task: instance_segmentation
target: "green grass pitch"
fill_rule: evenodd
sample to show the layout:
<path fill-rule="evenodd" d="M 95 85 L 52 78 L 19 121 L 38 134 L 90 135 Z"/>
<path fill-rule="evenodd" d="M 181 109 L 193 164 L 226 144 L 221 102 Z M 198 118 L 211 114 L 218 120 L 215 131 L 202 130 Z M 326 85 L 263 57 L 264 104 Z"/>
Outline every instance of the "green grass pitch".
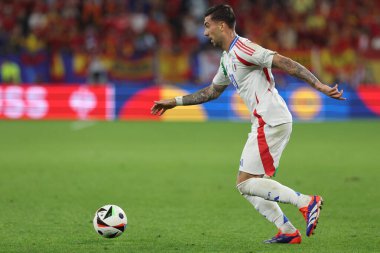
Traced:
<path fill-rule="evenodd" d="M 316 234 L 310 238 L 305 237 L 305 224 L 299 211 L 293 206 L 280 204 L 285 213 L 303 235 L 302 245 L 266 245 L 261 242 L 271 237 L 277 232 L 275 227 L 258 214 L 254 208 L 236 191 L 235 182 L 241 152 L 250 128 L 250 123 L 215 122 L 199 123 L 118 122 L 45 122 L 1 121 L 0 129 L 0 252 L 220 252 L 380 252 L 380 206 L 379 202 L 380 168 L 380 121 L 364 121 L 294 124 L 292 138 L 283 154 L 276 180 L 298 191 L 309 194 L 320 194 L 326 199 Z M 97 208 L 109 203 L 121 206 L 127 212 L 128 224 L 126 232 L 117 239 L 105 239 L 96 234 L 92 225 L 92 218 Z"/>

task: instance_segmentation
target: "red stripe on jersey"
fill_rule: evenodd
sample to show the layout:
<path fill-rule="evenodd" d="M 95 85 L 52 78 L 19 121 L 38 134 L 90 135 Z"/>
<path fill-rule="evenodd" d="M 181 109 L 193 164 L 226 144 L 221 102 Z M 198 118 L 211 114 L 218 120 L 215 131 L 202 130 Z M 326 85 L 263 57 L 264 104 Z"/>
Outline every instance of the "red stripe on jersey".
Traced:
<path fill-rule="evenodd" d="M 253 53 L 248 51 L 241 47 L 242 46 L 237 45 L 237 48 L 244 53 L 250 56 L 252 56 Z"/>
<path fill-rule="evenodd" d="M 244 52 L 250 55 L 254 55 L 252 54 L 256 51 L 255 50 L 247 46 L 240 41 L 238 40 L 236 44 L 239 49 Z"/>
<path fill-rule="evenodd" d="M 238 45 L 250 52 L 252 52 L 252 53 L 256 51 L 254 49 L 249 47 L 250 46 L 245 45 L 244 43 L 239 40 L 237 41 L 237 45 Z"/>
<path fill-rule="evenodd" d="M 263 70 L 266 76 L 267 81 L 270 83 L 271 81 L 269 73 L 267 68 L 263 68 Z"/>
<path fill-rule="evenodd" d="M 234 52 L 238 60 L 242 63 L 247 66 L 258 66 L 254 64 L 247 61 L 240 57 L 239 56 L 236 52 L 235 50 Z"/>
<path fill-rule="evenodd" d="M 259 125 L 259 126 L 257 130 L 258 135 L 257 136 L 258 143 L 260 156 L 265 172 L 265 174 L 269 176 L 273 176 L 275 172 L 274 161 L 269 149 L 268 143 L 267 143 L 265 134 L 264 130 L 265 122 L 262 118 L 257 112 L 258 111 L 254 110 L 254 116 L 258 119 Z"/>
<path fill-rule="evenodd" d="M 246 54 L 250 56 L 254 55 L 253 54 L 253 52 L 251 51 L 249 51 L 245 49 L 238 45 L 237 44 L 237 48 Z"/>

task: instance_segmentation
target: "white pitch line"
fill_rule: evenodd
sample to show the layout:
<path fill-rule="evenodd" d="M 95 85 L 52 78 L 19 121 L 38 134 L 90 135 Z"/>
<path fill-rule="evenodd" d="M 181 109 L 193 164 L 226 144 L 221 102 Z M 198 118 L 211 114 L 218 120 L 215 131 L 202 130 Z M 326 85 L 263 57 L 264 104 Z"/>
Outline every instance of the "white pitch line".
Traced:
<path fill-rule="evenodd" d="M 76 131 L 82 130 L 93 126 L 96 124 L 96 121 L 74 121 L 76 122 L 72 122 L 70 126 L 71 130 Z"/>

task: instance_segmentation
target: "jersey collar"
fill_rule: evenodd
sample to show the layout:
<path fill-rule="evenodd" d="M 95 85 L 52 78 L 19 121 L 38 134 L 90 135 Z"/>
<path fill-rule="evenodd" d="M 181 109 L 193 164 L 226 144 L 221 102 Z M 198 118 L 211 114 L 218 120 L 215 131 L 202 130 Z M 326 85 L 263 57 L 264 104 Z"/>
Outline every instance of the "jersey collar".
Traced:
<path fill-rule="evenodd" d="M 234 39 L 231 43 L 228 51 L 232 51 L 231 50 L 237 41 L 239 37 L 237 36 L 236 35 Z"/>

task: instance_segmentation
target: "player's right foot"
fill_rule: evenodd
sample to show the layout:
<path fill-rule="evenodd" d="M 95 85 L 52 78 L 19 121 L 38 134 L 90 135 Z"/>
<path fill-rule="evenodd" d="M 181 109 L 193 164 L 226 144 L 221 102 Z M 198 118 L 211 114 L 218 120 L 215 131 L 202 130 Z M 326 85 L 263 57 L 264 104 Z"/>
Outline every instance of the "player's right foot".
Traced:
<path fill-rule="evenodd" d="M 281 232 L 281 230 L 279 230 L 279 232 L 272 238 L 265 241 L 263 242 L 269 244 L 276 243 L 295 244 L 300 244 L 301 242 L 302 241 L 300 232 L 297 229 L 295 233 L 289 234 L 285 234 Z"/>
<path fill-rule="evenodd" d="M 321 196 L 311 196 L 312 199 L 310 201 L 308 205 L 299 209 L 303 215 L 305 219 L 306 223 L 306 234 L 308 237 L 314 234 L 314 230 L 315 230 L 317 225 L 320 213 L 321 207 L 323 204 L 323 200 Z"/>

